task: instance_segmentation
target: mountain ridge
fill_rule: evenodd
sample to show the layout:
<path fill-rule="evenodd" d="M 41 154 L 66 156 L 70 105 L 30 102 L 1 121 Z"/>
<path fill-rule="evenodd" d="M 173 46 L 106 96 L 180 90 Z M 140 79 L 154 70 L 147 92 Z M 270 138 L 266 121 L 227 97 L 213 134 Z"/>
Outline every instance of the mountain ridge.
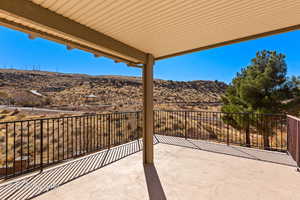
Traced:
<path fill-rule="evenodd" d="M 81 106 L 87 104 L 86 96 L 92 94 L 97 96 L 97 99 L 93 100 L 93 104 L 110 104 L 119 105 L 120 107 L 141 104 L 142 100 L 142 82 L 141 77 L 127 76 L 88 75 L 86 74 L 71 74 L 54 72 L 6 69 L 0 69 L 0 92 L 7 95 L 14 100 L 17 96 L 26 96 L 25 93 L 31 90 L 35 90 L 42 94 L 50 99 L 49 104 L 59 106 L 65 105 L 74 106 Z M 179 81 L 156 79 L 154 81 L 154 104 L 173 102 L 220 102 L 222 96 L 228 84 L 217 81 L 196 80 L 190 81 Z M 136 108 L 141 107 L 136 105 Z"/>

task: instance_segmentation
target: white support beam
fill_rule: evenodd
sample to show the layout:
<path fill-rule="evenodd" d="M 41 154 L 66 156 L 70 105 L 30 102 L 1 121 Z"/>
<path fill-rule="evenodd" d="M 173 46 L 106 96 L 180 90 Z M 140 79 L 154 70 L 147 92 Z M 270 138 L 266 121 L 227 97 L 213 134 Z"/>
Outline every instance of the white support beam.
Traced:
<path fill-rule="evenodd" d="M 143 72 L 143 143 L 143 158 L 144 164 L 152 164 L 153 162 L 153 135 L 154 129 L 153 125 L 154 120 L 153 105 L 153 71 L 154 59 L 153 55 L 149 54 L 147 54 L 146 64 L 144 65 Z"/>

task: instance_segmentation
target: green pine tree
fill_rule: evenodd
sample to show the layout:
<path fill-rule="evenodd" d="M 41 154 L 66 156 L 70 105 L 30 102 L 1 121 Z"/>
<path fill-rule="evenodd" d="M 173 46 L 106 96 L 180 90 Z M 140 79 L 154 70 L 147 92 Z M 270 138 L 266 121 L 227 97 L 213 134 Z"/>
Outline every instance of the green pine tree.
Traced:
<path fill-rule="evenodd" d="M 222 107 L 222 112 L 231 113 L 253 113 L 257 114 L 266 113 L 277 113 L 284 112 L 286 104 L 283 101 L 294 98 L 294 96 L 299 95 L 299 78 L 295 77 L 289 78 L 287 76 L 287 66 L 285 60 L 285 55 L 278 53 L 275 51 L 268 51 L 264 50 L 257 52 L 256 57 L 252 60 L 250 65 L 242 69 L 232 81 L 222 98 L 224 104 Z M 263 135 L 265 149 L 269 148 L 269 136 L 271 130 L 267 130 L 269 122 L 264 120 L 262 121 L 253 118 L 253 116 L 260 116 L 258 115 L 251 115 L 249 119 L 249 114 L 241 115 L 242 119 L 237 115 L 227 114 L 224 118 L 225 121 L 236 128 L 249 129 L 250 124 L 258 129 Z M 249 130 L 246 133 L 246 143 L 248 147 L 250 144 L 250 135 Z M 256 121 L 260 121 L 261 125 Z M 263 134 L 269 132 L 269 134 Z"/>

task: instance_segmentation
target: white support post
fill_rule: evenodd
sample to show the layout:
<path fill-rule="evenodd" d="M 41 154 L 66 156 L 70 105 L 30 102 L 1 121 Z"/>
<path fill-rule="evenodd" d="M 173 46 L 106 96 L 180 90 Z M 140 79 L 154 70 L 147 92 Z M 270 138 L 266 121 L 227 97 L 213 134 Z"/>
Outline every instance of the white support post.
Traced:
<path fill-rule="evenodd" d="M 144 164 L 152 164 L 153 162 L 153 134 L 154 130 L 153 125 L 154 120 L 153 109 L 153 71 L 154 59 L 153 55 L 149 54 L 147 54 L 147 61 L 143 69 L 143 145 L 143 160 Z"/>

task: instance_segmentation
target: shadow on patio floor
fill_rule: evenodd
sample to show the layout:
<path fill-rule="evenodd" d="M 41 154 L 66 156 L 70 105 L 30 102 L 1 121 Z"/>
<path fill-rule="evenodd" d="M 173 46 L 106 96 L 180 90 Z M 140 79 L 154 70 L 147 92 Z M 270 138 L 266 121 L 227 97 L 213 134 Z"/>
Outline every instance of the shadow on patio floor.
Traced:
<path fill-rule="evenodd" d="M 17 180 L 13 180 L 0 186 L 0 199 L 3 200 L 15 199 L 19 200 L 27 199 L 31 199 L 51 190 L 92 172 L 117 161 L 128 156 L 141 151 L 142 147 L 142 141 L 133 141 L 133 142 L 122 145 L 112 148 L 108 150 L 105 150 L 68 162 L 59 166 L 44 170 L 42 173 L 31 174 L 26 177 L 21 178 Z M 155 145 L 157 142 L 155 140 Z"/>
<path fill-rule="evenodd" d="M 166 197 L 161 183 L 156 169 L 154 164 L 145 164 L 144 166 L 144 170 L 147 187 L 148 190 L 149 200 L 166 200 Z"/>
<path fill-rule="evenodd" d="M 197 140 L 187 139 L 179 137 L 166 136 L 160 135 L 155 136 L 159 143 L 191 148 L 216 153 L 239 157 L 273 163 L 296 167 L 296 163 L 294 162 L 292 158 L 285 153 L 269 151 L 262 150 L 258 149 L 242 147 L 233 145 L 229 146 L 225 144 L 217 143 L 201 140 Z"/>

